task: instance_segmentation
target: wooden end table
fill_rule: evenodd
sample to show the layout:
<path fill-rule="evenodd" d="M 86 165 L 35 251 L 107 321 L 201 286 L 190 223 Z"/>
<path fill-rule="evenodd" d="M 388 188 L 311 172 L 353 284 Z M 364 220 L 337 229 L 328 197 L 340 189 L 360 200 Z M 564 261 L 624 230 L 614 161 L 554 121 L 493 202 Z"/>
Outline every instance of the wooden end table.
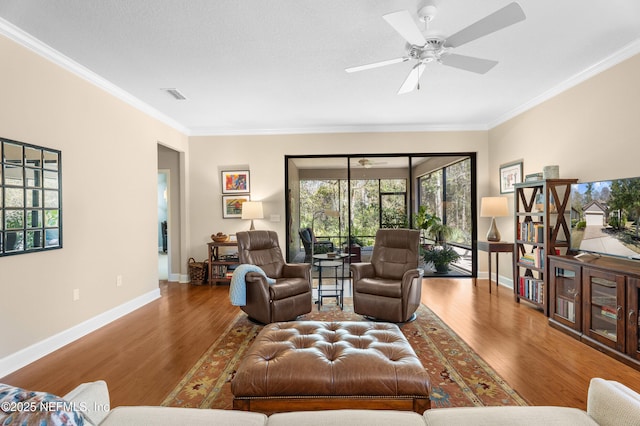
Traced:
<path fill-rule="evenodd" d="M 512 264 L 514 261 L 514 243 L 501 241 L 497 242 L 485 241 L 478 241 L 477 246 L 478 250 L 486 251 L 488 254 L 488 269 L 489 293 L 491 293 L 491 277 L 492 265 L 491 254 L 496 252 L 496 288 L 498 288 L 499 260 L 499 253 L 512 253 Z M 477 278 L 474 281 L 474 287 L 476 284 Z"/>

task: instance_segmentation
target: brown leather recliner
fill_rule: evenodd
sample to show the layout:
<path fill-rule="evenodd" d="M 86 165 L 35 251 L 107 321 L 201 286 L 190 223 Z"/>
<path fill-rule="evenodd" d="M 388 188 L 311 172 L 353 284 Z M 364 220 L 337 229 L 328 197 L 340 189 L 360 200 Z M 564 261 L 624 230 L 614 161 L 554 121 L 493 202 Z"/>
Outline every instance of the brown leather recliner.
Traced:
<path fill-rule="evenodd" d="M 370 263 L 354 263 L 350 266 L 353 277 L 353 293 L 354 312 L 364 316 L 391 322 L 399 323 L 411 320 L 420 303 L 422 270 L 417 269 L 419 249 L 419 231 L 410 229 L 379 229 L 376 234 L 376 238 Z"/>
<path fill-rule="evenodd" d="M 266 278 L 260 274 L 253 272 L 246 273 L 246 305 L 240 307 L 250 318 L 265 324 L 275 322 L 295 320 L 297 316 L 311 312 L 312 308 L 312 298 L 310 264 L 286 264 L 279 245 L 277 232 L 272 231 L 260 230 L 237 232 L 237 238 L 239 250 L 239 260 L 241 264 L 250 264 L 259 266 L 267 276 L 276 280 L 276 284 L 268 284 Z"/>

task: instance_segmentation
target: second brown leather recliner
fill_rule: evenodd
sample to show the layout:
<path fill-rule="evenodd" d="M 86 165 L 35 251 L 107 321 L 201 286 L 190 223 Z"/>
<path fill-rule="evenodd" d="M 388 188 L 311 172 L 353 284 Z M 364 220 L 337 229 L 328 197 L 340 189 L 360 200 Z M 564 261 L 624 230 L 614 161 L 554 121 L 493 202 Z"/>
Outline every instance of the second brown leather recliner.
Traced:
<path fill-rule="evenodd" d="M 240 307 L 251 318 L 264 324 L 274 322 L 295 320 L 297 316 L 309 313 L 312 309 L 312 298 L 310 264 L 286 264 L 279 245 L 277 232 L 272 231 L 260 230 L 237 232 L 237 237 L 239 252 L 239 260 L 241 264 L 250 264 L 258 266 L 265 272 L 268 277 L 276 280 L 275 284 L 268 284 L 265 276 L 252 272 L 246 274 L 246 305 Z"/>
<path fill-rule="evenodd" d="M 417 268 L 419 249 L 419 231 L 410 229 L 379 229 L 376 234 L 376 238 L 370 263 L 355 263 L 350 265 L 353 276 L 353 300 L 355 313 L 380 320 L 398 323 L 411 320 L 420 303 L 421 295 L 421 282 L 422 272 Z"/>

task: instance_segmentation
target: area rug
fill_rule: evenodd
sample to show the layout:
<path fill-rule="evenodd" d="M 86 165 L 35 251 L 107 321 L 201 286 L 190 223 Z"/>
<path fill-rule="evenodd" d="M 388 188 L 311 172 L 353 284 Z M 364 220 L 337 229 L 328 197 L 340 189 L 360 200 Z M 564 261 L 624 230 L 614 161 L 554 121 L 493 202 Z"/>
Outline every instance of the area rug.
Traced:
<path fill-rule="evenodd" d="M 431 394 L 432 408 L 448 407 L 483 406 L 527 405 L 526 401 L 514 390 L 461 339 L 427 307 L 423 305 L 417 310 L 417 320 L 400 326 L 402 331 L 431 377 Z M 231 409 L 233 397 L 230 384 L 240 361 L 262 327 L 248 320 L 246 315 L 241 312 L 218 340 L 214 342 L 160 405 L 164 406 Z M 352 305 L 346 303 L 343 311 L 333 304 L 324 304 L 320 311 L 316 308 L 309 314 L 302 316 L 298 320 L 335 321 L 363 321 L 362 317 L 353 312 Z"/>

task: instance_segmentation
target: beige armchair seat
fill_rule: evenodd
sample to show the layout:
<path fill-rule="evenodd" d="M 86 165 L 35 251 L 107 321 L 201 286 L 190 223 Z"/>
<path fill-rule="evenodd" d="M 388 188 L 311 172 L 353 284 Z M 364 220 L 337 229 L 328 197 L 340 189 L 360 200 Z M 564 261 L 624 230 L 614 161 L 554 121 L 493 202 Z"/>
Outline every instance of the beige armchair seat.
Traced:
<path fill-rule="evenodd" d="M 241 264 L 250 264 L 259 266 L 268 277 L 276 280 L 275 284 L 268 284 L 266 277 L 254 272 L 246 273 L 246 305 L 240 308 L 252 319 L 265 324 L 275 322 L 295 320 L 299 315 L 309 313 L 312 309 L 312 298 L 310 264 L 287 264 L 284 260 L 276 232 L 263 230 L 237 232 L 237 238 L 239 250 L 239 260 Z"/>
<path fill-rule="evenodd" d="M 364 316 L 391 322 L 399 323 L 411 320 L 420 303 L 421 293 L 421 282 L 422 272 L 417 268 L 419 248 L 419 231 L 408 229 L 379 229 L 377 233 L 370 263 L 354 263 L 350 266 L 353 277 L 353 294 L 354 312 Z"/>

